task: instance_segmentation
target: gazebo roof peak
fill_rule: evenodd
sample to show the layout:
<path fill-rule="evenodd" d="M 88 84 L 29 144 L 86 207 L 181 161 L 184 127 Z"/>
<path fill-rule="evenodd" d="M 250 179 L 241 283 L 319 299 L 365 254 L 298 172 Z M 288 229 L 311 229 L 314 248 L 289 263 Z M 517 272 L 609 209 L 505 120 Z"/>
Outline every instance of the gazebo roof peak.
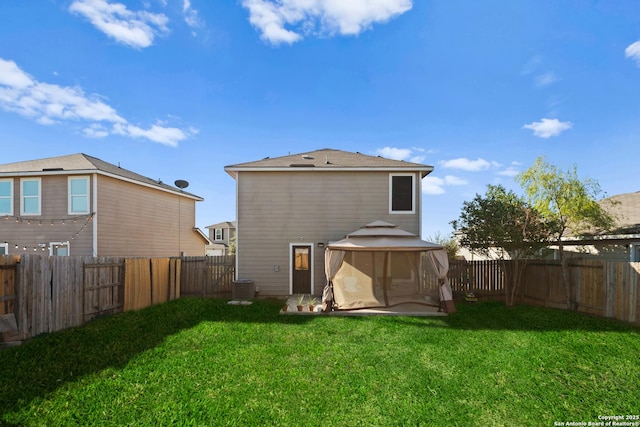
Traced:
<path fill-rule="evenodd" d="M 386 222 L 384 221 L 379 220 L 372 222 L 362 227 L 363 228 L 397 228 L 397 225 Z"/>

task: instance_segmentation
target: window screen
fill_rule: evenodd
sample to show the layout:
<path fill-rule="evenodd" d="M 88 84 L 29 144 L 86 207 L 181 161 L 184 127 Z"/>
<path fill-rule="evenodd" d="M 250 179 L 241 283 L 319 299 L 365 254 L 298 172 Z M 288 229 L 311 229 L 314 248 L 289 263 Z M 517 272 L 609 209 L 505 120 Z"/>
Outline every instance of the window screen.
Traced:
<path fill-rule="evenodd" d="M 89 213 L 89 178 L 85 177 L 80 178 L 69 178 L 69 214 L 76 214 Z"/>
<path fill-rule="evenodd" d="M 391 212 L 413 212 L 414 208 L 413 203 L 413 175 L 395 175 L 391 177 Z"/>
<path fill-rule="evenodd" d="M 13 182 L 10 180 L 0 180 L 0 215 L 13 215 L 13 211 L 12 200 L 13 199 L 12 190 Z"/>

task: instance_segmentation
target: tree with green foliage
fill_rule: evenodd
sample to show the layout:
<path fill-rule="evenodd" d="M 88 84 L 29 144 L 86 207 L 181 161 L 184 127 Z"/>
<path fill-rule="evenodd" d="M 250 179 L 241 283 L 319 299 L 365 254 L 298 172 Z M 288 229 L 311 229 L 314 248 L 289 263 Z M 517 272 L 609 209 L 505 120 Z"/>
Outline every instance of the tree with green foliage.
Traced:
<path fill-rule="evenodd" d="M 568 264 L 569 260 L 564 251 L 563 239 L 568 233 L 579 235 L 607 230 L 611 229 L 614 225 L 614 218 L 595 200 L 602 192 L 597 181 L 590 179 L 581 180 L 578 176 L 576 166 L 564 172 L 545 161 L 544 157 L 539 157 L 530 168 L 519 174 L 516 179 L 524 190 L 528 200 L 536 210 L 552 228 L 554 242 L 558 247 L 558 252 L 562 267 L 563 284 L 565 288 L 568 308 L 573 310 L 577 309 L 570 280 Z"/>
<path fill-rule="evenodd" d="M 231 238 L 229 242 L 228 250 L 227 254 L 230 255 L 235 255 L 236 253 L 236 234 L 234 234 Z"/>
<path fill-rule="evenodd" d="M 512 191 L 508 191 L 500 185 L 488 185 L 486 194 L 482 196 L 477 194 L 473 200 L 464 202 L 461 214 L 458 220 L 452 221 L 453 228 L 461 233 L 460 245 L 487 256 L 497 256 L 505 273 L 505 303 L 510 306 L 514 305 L 517 293 L 527 261 L 537 255 L 540 250 L 548 245 L 549 237 L 549 229 L 535 209 Z"/>
<path fill-rule="evenodd" d="M 426 238 L 429 241 L 441 245 L 446 250 L 447 254 L 449 260 L 453 260 L 457 255 L 459 247 L 456 239 L 452 235 L 446 236 L 442 236 L 438 231 L 434 236 Z"/>

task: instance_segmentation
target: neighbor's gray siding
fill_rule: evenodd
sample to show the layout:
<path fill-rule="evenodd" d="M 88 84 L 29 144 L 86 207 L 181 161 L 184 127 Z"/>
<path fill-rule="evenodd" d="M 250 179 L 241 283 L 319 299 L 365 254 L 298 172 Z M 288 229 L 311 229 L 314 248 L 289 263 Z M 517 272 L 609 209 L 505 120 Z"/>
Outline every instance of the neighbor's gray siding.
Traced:
<path fill-rule="evenodd" d="M 421 202 L 420 187 L 420 174 L 416 172 L 416 209 L 414 214 L 389 214 L 389 173 L 377 171 L 368 172 L 304 171 L 278 172 L 252 172 L 239 171 L 237 178 L 237 246 L 238 278 L 255 280 L 261 295 L 289 295 L 289 277 L 290 243 L 312 243 L 314 247 L 314 293 L 320 295 L 325 284 L 324 263 L 324 248 L 317 245 L 342 239 L 347 234 L 372 221 L 381 220 L 395 224 L 402 229 L 420 235 Z"/>
<path fill-rule="evenodd" d="M 100 176 L 98 182 L 98 216 L 97 220 L 98 240 L 98 256 L 178 256 L 182 253 L 187 256 L 204 256 L 205 242 L 193 229 L 195 225 L 195 200 L 105 176 Z"/>

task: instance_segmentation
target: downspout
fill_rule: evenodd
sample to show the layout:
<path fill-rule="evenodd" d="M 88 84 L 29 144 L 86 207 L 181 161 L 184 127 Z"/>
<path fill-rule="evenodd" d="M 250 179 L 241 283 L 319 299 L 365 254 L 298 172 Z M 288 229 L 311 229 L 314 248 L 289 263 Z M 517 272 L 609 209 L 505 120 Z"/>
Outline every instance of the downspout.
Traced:
<path fill-rule="evenodd" d="M 98 203 L 98 187 L 97 182 L 98 178 L 98 174 L 93 174 L 93 207 L 92 211 L 94 212 L 92 228 L 92 252 L 94 257 L 98 256 L 98 209 L 97 205 Z"/>
<path fill-rule="evenodd" d="M 236 241 L 235 246 L 235 280 L 238 280 L 239 258 L 239 240 L 240 230 L 239 207 L 239 199 L 240 171 L 237 171 L 235 179 L 236 181 L 236 226 L 235 237 Z"/>
<path fill-rule="evenodd" d="M 422 236 L 422 180 L 421 175 L 419 172 L 416 174 L 417 178 L 417 199 L 415 208 L 418 218 L 418 236 Z"/>

